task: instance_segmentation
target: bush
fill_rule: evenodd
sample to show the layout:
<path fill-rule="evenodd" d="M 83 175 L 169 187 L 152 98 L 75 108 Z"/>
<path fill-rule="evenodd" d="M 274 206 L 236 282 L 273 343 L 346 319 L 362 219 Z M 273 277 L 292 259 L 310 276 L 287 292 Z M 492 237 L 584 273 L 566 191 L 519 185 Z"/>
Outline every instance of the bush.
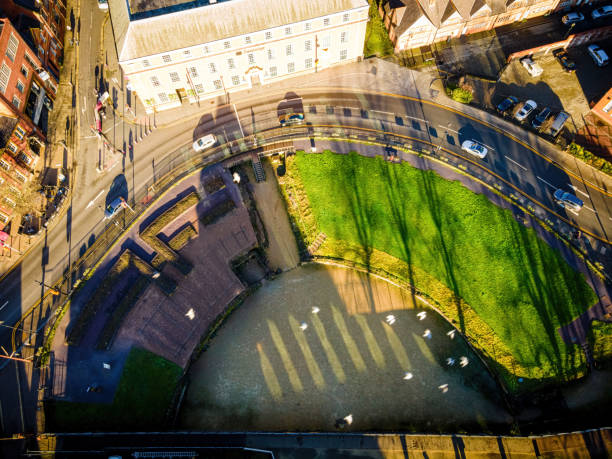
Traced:
<path fill-rule="evenodd" d="M 593 356 L 596 361 L 601 362 L 612 360 L 612 339 L 609 338 L 612 336 L 612 323 L 597 321 L 593 321 L 591 326 L 590 337 L 589 335 L 593 351 Z"/>
<path fill-rule="evenodd" d="M 205 226 L 213 224 L 236 207 L 232 199 L 228 199 L 221 202 L 214 207 L 209 210 L 205 215 L 200 218 L 200 220 Z"/>
<path fill-rule="evenodd" d="M 568 146 L 567 151 L 568 153 L 577 158 L 608 175 L 612 175 L 612 163 L 603 158 L 597 156 L 586 150 L 581 146 L 573 142 Z"/>
<path fill-rule="evenodd" d="M 459 87 L 455 85 L 449 84 L 446 88 L 446 92 L 449 97 L 454 100 L 461 103 L 469 104 L 473 98 L 473 94 L 470 90 Z"/>
<path fill-rule="evenodd" d="M 169 240 L 168 244 L 172 250 L 178 251 L 182 249 L 189 241 L 197 236 L 197 232 L 196 231 L 191 224 L 184 228 L 173 237 Z"/>
<path fill-rule="evenodd" d="M 369 16 L 369 20 L 366 27 L 366 36 L 364 48 L 364 57 L 374 56 L 383 57 L 391 55 L 394 53 L 394 46 L 390 39 L 387 31 L 379 14 L 377 2 L 376 0 L 370 0 Z"/>
<path fill-rule="evenodd" d="M 172 249 L 156 236 L 168 225 L 190 208 L 194 206 L 201 200 L 197 193 L 193 192 L 180 200 L 160 215 L 148 226 L 140 233 L 141 238 L 157 252 L 157 255 L 152 262 L 152 265 L 157 268 L 161 267 L 165 261 L 169 261 L 175 265 L 183 274 L 187 274 L 192 270 L 192 265 L 181 257 Z"/>

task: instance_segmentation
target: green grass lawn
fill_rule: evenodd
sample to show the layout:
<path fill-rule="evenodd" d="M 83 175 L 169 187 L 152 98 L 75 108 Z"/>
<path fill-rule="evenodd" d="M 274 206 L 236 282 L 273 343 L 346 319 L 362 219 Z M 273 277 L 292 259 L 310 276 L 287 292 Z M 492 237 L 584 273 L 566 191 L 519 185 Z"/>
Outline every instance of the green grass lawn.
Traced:
<path fill-rule="evenodd" d="M 52 432 L 106 431 L 145 430 L 160 429 L 182 371 L 180 367 L 165 359 L 147 351 L 135 348 L 129 354 L 113 403 L 109 405 L 51 401 L 45 403 L 46 430 Z"/>
<path fill-rule="evenodd" d="M 459 301 L 440 305 L 444 313 L 455 320 L 458 328 L 467 330 L 466 317 L 477 315 L 506 347 L 513 358 L 503 363 L 497 362 L 499 373 L 510 388 L 516 388 L 516 377 L 530 378 L 534 382 L 546 379 L 565 379 L 581 373 L 584 363 L 576 346 L 565 346 L 557 332 L 558 327 L 569 322 L 598 299 L 581 275 L 564 262 L 560 255 L 537 237 L 534 231 L 517 223 L 509 211 L 500 209 L 483 196 L 475 194 L 458 183 L 445 180 L 432 172 L 416 169 L 405 163 L 399 165 L 356 155 L 338 155 L 328 152 L 317 156 L 299 152 L 289 167 L 297 173 L 310 204 L 317 231 L 325 232 L 330 241 L 327 255 L 344 258 L 339 240 L 359 249 L 362 264 L 369 265 L 374 253 L 382 251 L 406 263 L 408 267 L 405 278 L 427 293 L 428 285 L 419 285 L 421 277 L 414 273 L 424 272 L 443 283 Z M 493 355 L 486 343 L 480 343 L 486 353 Z"/>
<path fill-rule="evenodd" d="M 366 35 L 364 49 L 364 56 L 375 56 L 382 57 L 394 54 L 394 48 L 392 43 L 385 28 L 379 13 L 377 5 L 377 0 L 370 0 L 369 19 L 366 30 Z"/>

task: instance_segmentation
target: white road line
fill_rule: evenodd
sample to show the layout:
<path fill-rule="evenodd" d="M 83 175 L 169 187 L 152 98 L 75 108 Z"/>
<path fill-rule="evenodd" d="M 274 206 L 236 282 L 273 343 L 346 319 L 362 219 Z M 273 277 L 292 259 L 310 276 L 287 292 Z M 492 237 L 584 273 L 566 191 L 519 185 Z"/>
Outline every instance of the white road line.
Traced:
<path fill-rule="evenodd" d="M 548 182 L 544 179 L 539 176 L 536 176 L 536 178 L 549 186 L 554 189 L 556 189 L 558 188 Z"/>
<path fill-rule="evenodd" d="M 568 184 L 570 188 L 576 192 L 580 193 L 587 197 L 589 197 L 589 195 L 583 191 L 579 189 L 575 186 L 571 184 Z"/>
<path fill-rule="evenodd" d="M 483 143 L 481 144 L 485 146 L 489 149 L 495 151 L 495 148 L 492 147 L 486 144 Z"/>
<path fill-rule="evenodd" d="M 9 301 L 7 301 L 0 307 L 0 311 L 5 307 L 8 305 Z"/>
<path fill-rule="evenodd" d="M 593 209 L 585 205 L 583 205 L 583 208 L 587 209 L 595 213 L 596 213 L 598 212 Z"/>
<path fill-rule="evenodd" d="M 89 208 L 93 205 L 98 198 L 105 192 L 105 189 L 102 189 L 98 194 L 98 195 L 91 200 L 86 207 Z"/>
<path fill-rule="evenodd" d="M 523 170 L 527 171 L 527 168 L 515 161 L 509 157 L 505 155 L 505 158 L 509 161 L 513 163 L 523 169 Z"/>
<path fill-rule="evenodd" d="M 458 131 L 454 130 L 449 127 L 441 125 L 437 125 L 441 128 L 445 130 L 453 132 L 457 134 L 458 134 Z"/>

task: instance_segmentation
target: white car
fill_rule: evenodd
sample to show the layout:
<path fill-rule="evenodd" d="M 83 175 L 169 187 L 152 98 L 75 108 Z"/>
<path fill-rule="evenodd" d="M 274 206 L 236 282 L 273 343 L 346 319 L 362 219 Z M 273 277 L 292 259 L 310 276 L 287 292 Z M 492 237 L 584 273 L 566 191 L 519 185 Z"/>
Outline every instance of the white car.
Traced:
<path fill-rule="evenodd" d="M 562 23 L 565 25 L 571 25 L 580 22 L 584 20 L 584 16 L 582 13 L 578 12 L 571 12 L 566 15 L 562 17 Z"/>
<path fill-rule="evenodd" d="M 543 73 L 543 69 L 529 57 L 525 57 L 520 60 L 521 64 L 525 67 L 528 72 L 532 77 L 536 77 L 542 74 Z"/>
<path fill-rule="evenodd" d="M 612 15 L 612 5 L 606 5 L 601 7 L 600 7 L 592 11 L 591 15 L 593 19 L 597 19 L 606 17 Z"/>
<path fill-rule="evenodd" d="M 488 151 L 486 147 L 476 141 L 472 140 L 465 140 L 462 144 L 462 150 L 467 152 L 482 159 L 486 157 Z"/>
<path fill-rule="evenodd" d="M 197 140 L 193 143 L 193 148 L 196 152 L 200 152 L 215 145 L 217 141 L 216 137 L 212 134 L 208 134 L 208 135 L 202 137 Z"/>
<path fill-rule="evenodd" d="M 523 121 L 528 117 L 531 112 L 537 108 L 537 104 L 535 101 L 529 100 L 528 99 L 518 111 L 515 115 L 515 119 L 522 122 Z"/>

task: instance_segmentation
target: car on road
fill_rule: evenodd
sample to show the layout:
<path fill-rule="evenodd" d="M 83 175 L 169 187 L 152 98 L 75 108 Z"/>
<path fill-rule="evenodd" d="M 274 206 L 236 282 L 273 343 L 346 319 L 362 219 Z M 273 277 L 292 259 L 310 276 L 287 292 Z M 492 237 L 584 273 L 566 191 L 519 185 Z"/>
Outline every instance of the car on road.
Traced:
<path fill-rule="evenodd" d="M 583 201 L 578 198 L 574 195 L 561 189 L 557 189 L 554 193 L 554 198 L 556 203 L 562 207 L 567 208 L 575 212 L 579 212 L 584 205 Z"/>
<path fill-rule="evenodd" d="M 504 113 L 505 112 L 516 105 L 518 103 L 518 99 L 517 98 L 513 96 L 509 96 L 497 105 L 497 109 L 500 113 Z"/>
<path fill-rule="evenodd" d="M 522 122 L 523 121 L 537 108 L 537 104 L 536 102 L 532 100 L 527 100 L 523 105 L 518 111 L 515 115 L 515 119 Z"/>
<path fill-rule="evenodd" d="M 569 13 L 563 16 L 561 20 L 564 25 L 570 25 L 575 24 L 584 20 L 585 19 L 583 14 L 579 12 L 569 12 Z"/>
<path fill-rule="evenodd" d="M 606 66 L 609 62 L 609 58 L 606 52 L 599 46 L 595 44 L 592 44 L 587 47 L 588 52 L 596 64 L 601 67 Z"/>
<path fill-rule="evenodd" d="M 474 140 L 465 140 L 462 144 L 462 150 L 467 152 L 482 159 L 486 157 L 488 150 L 485 146 Z"/>
<path fill-rule="evenodd" d="M 558 49 L 553 52 L 553 54 L 558 61 L 562 67 L 566 72 L 571 73 L 576 70 L 576 65 L 574 61 L 570 57 L 565 49 Z"/>
<path fill-rule="evenodd" d="M 531 57 L 525 57 L 520 60 L 521 64 L 525 67 L 528 72 L 532 77 L 536 77 L 542 74 L 543 70 L 541 66 L 540 66 L 531 59 Z"/>
<path fill-rule="evenodd" d="M 289 113 L 287 114 L 283 114 L 279 116 L 279 122 L 282 127 L 291 125 L 300 124 L 303 122 L 304 118 L 304 114 L 302 113 Z"/>
<path fill-rule="evenodd" d="M 121 197 L 117 197 L 107 205 L 104 211 L 104 217 L 105 219 L 109 219 L 111 218 L 120 211 L 123 206 L 124 199 Z"/>
<path fill-rule="evenodd" d="M 592 19 L 598 19 L 607 17 L 612 15 L 612 5 L 605 5 L 595 9 L 591 12 Z"/>
<path fill-rule="evenodd" d="M 531 123 L 534 128 L 539 129 L 545 121 L 549 118 L 551 114 L 551 110 L 547 107 L 545 107 L 538 113 L 532 121 L 532 123 Z"/>
<path fill-rule="evenodd" d="M 217 141 L 216 136 L 212 134 L 207 135 L 202 137 L 196 140 L 193 144 L 193 148 L 196 152 L 200 152 L 215 145 Z"/>

